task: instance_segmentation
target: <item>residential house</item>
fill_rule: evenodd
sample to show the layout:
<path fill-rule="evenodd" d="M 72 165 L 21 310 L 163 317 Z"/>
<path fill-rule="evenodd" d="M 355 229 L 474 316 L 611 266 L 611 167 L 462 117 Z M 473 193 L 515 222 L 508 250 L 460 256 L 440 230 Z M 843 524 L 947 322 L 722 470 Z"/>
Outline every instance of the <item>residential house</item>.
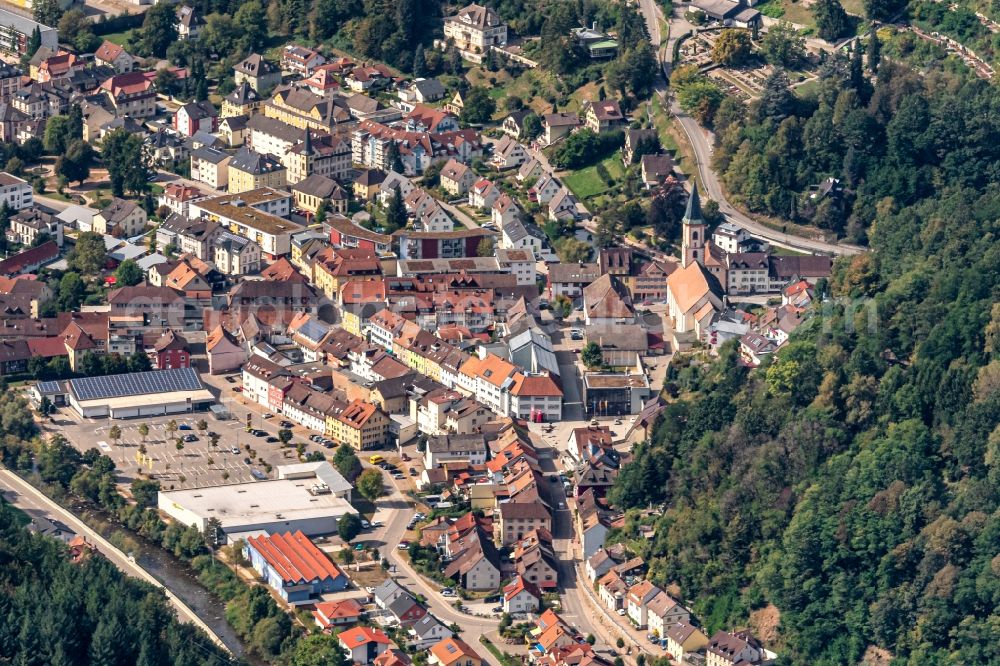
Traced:
<path fill-rule="evenodd" d="M 452 158 L 442 167 L 440 174 L 440 179 L 441 187 L 450 194 L 454 196 L 459 197 L 466 195 L 472 185 L 476 181 L 476 176 L 470 167 Z"/>
<path fill-rule="evenodd" d="M 249 132 L 248 127 L 248 118 L 245 116 L 231 116 L 233 117 L 223 118 L 219 123 L 218 133 L 229 147 L 236 147 L 244 145 Z"/>
<path fill-rule="evenodd" d="M 191 179 L 205 184 L 214 189 L 222 189 L 228 186 L 228 168 L 232 159 L 231 155 L 220 150 L 206 146 L 202 146 L 191 151 L 190 158 L 190 169 Z"/>
<path fill-rule="evenodd" d="M 237 235 L 225 230 L 221 230 L 212 242 L 212 262 L 221 273 L 228 276 L 243 276 L 257 273 L 261 267 L 261 249 L 259 245 L 250 239 Z"/>
<path fill-rule="evenodd" d="M 599 325 L 613 325 L 630 324 L 635 321 L 636 316 L 631 302 L 631 298 L 622 282 L 615 276 L 605 273 L 583 289 L 583 305 L 584 321 L 586 326 Z"/>
<path fill-rule="evenodd" d="M 110 235 L 119 238 L 128 238 L 140 234 L 145 228 L 148 218 L 144 209 L 135 202 L 114 198 L 111 203 L 94 217 L 93 224 L 93 231 L 105 235 Z"/>
<path fill-rule="evenodd" d="M 448 637 L 430 647 L 427 661 L 430 666 L 482 666 L 482 660 L 479 656 L 469 645 L 459 638 Z"/>
<path fill-rule="evenodd" d="M 643 580 L 630 587 L 626 598 L 627 602 L 627 612 L 630 619 L 638 628 L 642 629 L 647 627 L 648 621 L 648 608 L 647 604 L 655 597 L 662 592 L 660 589 L 648 580 Z"/>
<path fill-rule="evenodd" d="M 258 54 L 252 53 L 234 67 L 234 78 L 237 86 L 244 82 L 248 83 L 254 90 L 262 93 L 268 91 L 281 82 L 281 73 L 279 69 Z"/>
<path fill-rule="evenodd" d="M 281 56 L 281 69 L 296 75 L 303 76 L 308 76 L 312 74 L 315 69 L 326 62 L 326 58 L 321 54 L 315 50 L 292 44 L 284 46 Z"/>
<path fill-rule="evenodd" d="M 674 166 L 673 158 L 667 153 L 661 153 L 659 154 L 644 154 L 640 159 L 640 169 L 642 181 L 646 189 L 652 189 L 664 183 L 667 179 L 672 177 Z"/>
<path fill-rule="evenodd" d="M 500 504 L 498 509 L 499 519 L 499 540 L 502 546 L 509 546 L 520 540 L 530 531 L 541 529 L 551 531 L 552 519 L 550 512 L 543 504 L 535 502 L 507 502 Z"/>
<path fill-rule="evenodd" d="M 183 136 L 190 137 L 199 132 L 215 132 L 218 128 L 218 113 L 214 105 L 207 101 L 190 102 L 181 106 L 174 115 L 174 129 Z"/>
<path fill-rule="evenodd" d="M 483 54 L 494 46 L 502 46 L 507 44 L 507 26 L 493 9 L 477 4 L 471 4 L 461 9 L 457 14 L 444 18 L 444 34 L 445 40 L 452 40 L 457 48 L 462 51 L 474 54 Z"/>
<path fill-rule="evenodd" d="M 197 10 L 187 5 L 180 5 L 176 11 L 176 19 L 175 28 L 179 39 L 184 40 L 198 37 L 205 24 L 205 21 Z"/>
<path fill-rule="evenodd" d="M 60 248 L 63 244 L 63 221 L 56 216 L 37 208 L 27 208 L 10 217 L 6 237 L 9 242 L 20 244 L 27 247 L 31 247 L 39 243 L 41 239 L 47 238 L 55 241 Z"/>
<path fill-rule="evenodd" d="M 386 177 L 386 173 L 378 169 L 363 169 L 352 185 L 355 197 L 362 201 L 371 201 L 376 197 L 382 184 Z"/>
<path fill-rule="evenodd" d="M 622 150 L 623 163 L 627 166 L 636 162 L 636 158 L 645 154 L 658 152 L 660 146 L 658 132 L 655 128 L 645 128 L 641 129 L 626 129 L 624 144 Z"/>
<path fill-rule="evenodd" d="M 586 560 L 585 567 L 585 571 L 588 579 L 593 583 L 600 579 L 606 574 L 614 568 L 617 563 L 606 548 L 600 548 Z"/>
<path fill-rule="evenodd" d="M 156 92 L 152 79 L 141 72 L 128 72 L 111 77 L 101 83 L 100 88 L 105 94 L 119 117 L 144 118 L 156 115 Z"/>
<path fill-rule="evenodd" d="M 576 264 L 570 263 L 557 263 L 549 266 L 548 286 L 550 297 L 565 296 L 572 299 L 582 296 L 584 288 L 602 275 L 598 263 L 585 263 L 581 262 Z"/>
<path fill-rule="evenodd" d="M 677 623 L 690 623 L 690 614 L 686 609 L 665 592 L 661 591 L 646 603 L 647 624 L 649 633 L 661 638 L 665 637 L 668 628 Z"/>
<path fill-rule="evenodd" d="M 191 202 L 201 200 L 209 195 L 194 187 L 180 183 L 168 183 L 164 185 L 162 194 L 158 195 L 157 202 L 158 207 L 167 207 L 171 213 L 185 218 L 189 217 L 189 207 Z"/>
<path fill-rule="evenodd" d="M 239 116 L 249 116 L 254 115 L 261 105 L 263 100 L 254 88 L 247 81 L 243 81 L 236 86 L 235 90 L 223 98 L 221 112 L 221 116 L 224 118 Z"/>
<path fill-rule="evenodd" d="M 627 120 L 623 113 L 617 100 L 606 99 L 601 101 L 591 102 L 585 102 L 583 106 L 583 118 L 584 126 L 596 133 L 607 132 L 622 128 L 627 124 Z"/>
<path fill-rule="evenodd" d="M 493 146 L 493 154 L 491 160 L 491 164 L 499 170 L 506 170 L 520 167 L 525 162 L 530 158 L 526 148 L 522 144 L 512 137 L 505 135 Z"/>
<path fill-rule="evenodd" d="M 168 329 L 154 344 L 152 353 L 150 354 L 153 367 L 161 370 L 165 369 L 184 368 L 190 367 L 190 352 L 186 341 L 184 337 Z"/>
<path fill-rule="evenodd" d="M 403 123 L 408 131 L 438 133 L 455 131 L 459 129 L 458 117 L 445 110 L 434 108 L 418 103 L 403 119 Z"/>
<path fill-rule="evenodd" d="M 283 189 L 286 185 L 287 169 L 277 158 L 269 154 L 260 154 L 244 146 L 233 157 L 228 166 L 228 191 L 235 194 L 265 188 Z"/>
<path fill-rule="evenodd" d="M 226 374 L 239 370 L 246 359 L 246 353 L 243 348 L 232 335 L 230 335 L 220 324 L 207 335 L 205 344 L 209 367 L 209 373 L 213 375 Z"/>
<path fill-rule="evenodd" d="M 559 112 L 544 115 L 542 118 L 542 126 L 543 130 L 542 139 L 545 145 L 551 145 L 566 136 L 575 129 L 581 125 L 580 118 L 576 113 L 568 112 Z"/>
<path fill-rule="evenodd" d="M 582 213 L 579 207 L 579 203 L 572 191 L 565 187 L 561 187 L 555 194 L 548 203 L 548 218 L 552 221 L 558 222 L 568 220 L 577 220 L 582 218 Z"/>
<path fill-rule="evenodd" d="M 298 207 L 313 214 L 317 213 L 322 203 L 326 201 L 327 211 L 342 214 L 347 212 L 348 196 L 346 192 L 335 180 L 320 174 L 313 174 L 291 186 L 293 198 Z"/>
<path fill-rule="evenodd" d="M 675 662 L 685 663 L 685 655 L 702 652 L 707 646 L 710 640 L 701 630 L 687 623 L 676 623 L 668 627 L 663 635 L 666 651 Z"/>
<path fill-rule="evenodd" d="M 425 650 L 435 644 L 453 635 L 452 631 L 434 616 L 428 613 L 410 626 L 408 630 L 408 646 L 413 649 L 419 651 Z"/>
<path fill-rule="evenodd" d="M 758 640 L 747 631 L 728 632 L 720 630 L 710 638 L 705 648 L 705 666 L 735 666 L 739 665 L 754 666 L 761 666 L 771 663 L 776 656 L 764 648 Z"/>
<path fill-rule="evenodd" d="M 445 463 L 457 461 L 465 462 L 471 465 L 480 465 L 485 463 L 488 450 L 484 436 L 480 434 L 469 434 L 463 435 L 449 434 L 428 437 L 424 455 L 424 466 L 428 469 L 432 469 Z"/>
<path fill-rule="evenodd" d="M 126 51 L 122 46 L 105 39 L 94 53 L 94 59 L 97 64 L 107 66 L 113 68 L 117 73 L 131 72 L 135 66 L 135 58 Z"/>
<path fill-rule="evenodd" d="M 627 610 L 627 596 L 629 587 L 618 572 L 612 569 L 598 580 L 598 595 L 603 603 L 609 610 L 616 611 L 622 609 Z"/>
<path fill-rule="evenodd" d="M 384 632 L 379 629 L 365 626 L 358 626 L 346 630 L 337 635 L 340 646 L 347 652 L 349 658 L 353 663 L 363 666 L 374 663 L 378 656 L 388 650 L 391 642 Z"/>
<path fill-rule="evenodd" d="M 508 136 L 514 139 L 521 139 L 524 131 L 524 119 L 529 115 L 533 114 L 533 111 L 529 108 L 510 112 L 505 118 L 501 126 L 501 130 Z"/>
<path fill-rule="evenodd" d="M 446 93 L 446 90 L 442 83 L 436 78 L 417 78 L 408 85 L 402 86 L 398 90 L 397 94 L 400 100 L 407 103 L 418 104 L 425 104 L 443 99 Z"/>
<path fill-rule="evenodd" d="M 469 190 L 469 205 L 474 208 L 485 210 L 490 209 L 495 201 L 501 196 L 501 190 L 488 179 L 482 178 L 475 182 Z"/>
<path fill-rule="evenodd" d="M 541 591 L 533 584 L 524 580 L 522 576 L 516 576 L 513 581 L 503 588 L 503 607 L 505 613 L 534 613 L 538 611 L 541 605 Z"/>
<path fill-rule="evenodd" d="M 562 184 L 555 177 L 548 173 L 543 173 L 528 191 L 529 200 L 542 204 L 548 204 L 563 188 Z"/>
<path fill-rule="evenodd" d="M 364 615 L 364 608 L 356 599 L 341 599 L 343 600 L 318 602 L 312 614 L 318 627 L 326 633 L 334 628 L 358 623 Z"/>

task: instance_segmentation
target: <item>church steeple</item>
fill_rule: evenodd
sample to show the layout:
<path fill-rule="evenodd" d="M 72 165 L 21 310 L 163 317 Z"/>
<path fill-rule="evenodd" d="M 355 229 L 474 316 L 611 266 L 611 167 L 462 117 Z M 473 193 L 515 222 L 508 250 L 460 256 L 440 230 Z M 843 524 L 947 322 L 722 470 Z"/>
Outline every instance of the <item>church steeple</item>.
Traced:
<path fill-rule="evenodd" d="M 681 221 L 685 224 L 703 224 L 701 208 L 697 182 L 694 182 L 691 191 L 684 216 Z"/>
<path fill-rule="evenodd" d="M 313 156 L 313 151 L 311 141 L 311 133 L 308 127 L 305 129 L 304 140 L 303 154 L 307 157 Z"/>
<path fill-rule="evenodd" d="M 697 183 L 693 183 L 691 193 L 688 200 L 686 210 L 682 220 L 682 267 L 698 262 L 704 264 L 706 224 L 703 220 Z"/>

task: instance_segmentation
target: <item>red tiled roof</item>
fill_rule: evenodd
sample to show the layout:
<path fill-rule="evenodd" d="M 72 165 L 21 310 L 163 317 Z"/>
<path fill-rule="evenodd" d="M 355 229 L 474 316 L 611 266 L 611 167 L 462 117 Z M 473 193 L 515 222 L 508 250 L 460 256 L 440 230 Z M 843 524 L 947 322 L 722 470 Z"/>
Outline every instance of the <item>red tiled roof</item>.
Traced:
<path fill-rule="evenodd" d="M 343 576 L 342 571 L 299 530 L 294 533 L 274 534 L 248 538 L 249 543 L 282 578 L 284 582 L 291 583 Z"/>
<path fill-rule="evenodd" d="M 363 626 L 359 626 L 345 631 L 339 634 L 340 641 L 350 649 L 352 649 L 371 642 L 386 644 L 390 644 L 390 640 L 386 634 L 380 630 Z"/>

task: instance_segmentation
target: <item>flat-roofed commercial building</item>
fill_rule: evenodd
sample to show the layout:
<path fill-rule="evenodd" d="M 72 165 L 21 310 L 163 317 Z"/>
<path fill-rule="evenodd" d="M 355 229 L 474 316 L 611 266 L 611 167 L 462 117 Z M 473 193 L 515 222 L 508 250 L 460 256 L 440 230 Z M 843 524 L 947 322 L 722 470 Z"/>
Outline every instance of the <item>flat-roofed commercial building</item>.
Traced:
<path fill-rule="evenodd" d="M 191 368 L 174 369 L 72 379 L 67 382 L 67 401 L 82 418 L 128 418 L 190 412 L 203 410 L 216 401 L 214 397 L 203 385 L 197 371 Z"/>
<path fill-rule="evenodd" d="M 338 520 L 344 515 L 357 513 L 345 497 L 323 482 L 320 476 L 304 477 L 295 474 L 290 478 L 163 492 L 158 494 L 158 509 L 180 522 L 204 530 L 210 518 L 217 518 L 230 543 L 251 534 L 300 531 L 309 536 L 336 533 Z"/>

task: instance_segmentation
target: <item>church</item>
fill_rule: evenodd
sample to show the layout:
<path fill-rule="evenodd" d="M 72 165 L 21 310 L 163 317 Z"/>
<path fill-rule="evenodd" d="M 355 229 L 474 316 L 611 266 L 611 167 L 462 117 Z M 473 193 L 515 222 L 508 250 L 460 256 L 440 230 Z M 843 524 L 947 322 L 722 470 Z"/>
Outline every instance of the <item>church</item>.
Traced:
<path fill-rule="evenodd" d="M 705 238 L 709 230 L 702 216 L 697 184 L 694 184 L 682 222 L 682 255 L 681 268 L 673 272 L 667 279 L 667 291 L 668 313 L 673 331 L 673 347 L 677 350 L 685 349 L 701 338 L 703 333 L 712 322 L 716 314 L 725 308 L 725 294 L 718 278 L 706 266 L 706 256 L 711 250 L 711 242 Z"/>

